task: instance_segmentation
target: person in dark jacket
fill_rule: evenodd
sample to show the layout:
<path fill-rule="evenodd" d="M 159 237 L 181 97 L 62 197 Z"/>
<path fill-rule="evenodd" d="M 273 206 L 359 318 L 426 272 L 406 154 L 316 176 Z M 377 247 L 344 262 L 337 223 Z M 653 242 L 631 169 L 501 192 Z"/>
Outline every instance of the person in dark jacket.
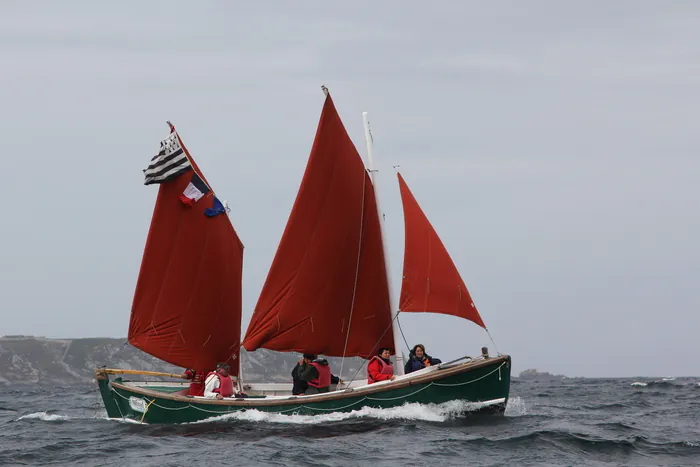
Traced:
<path fill-rule="evenodd" d="M 297 395 L 302 394 L 310 394 L 325 393 L 330 391 L 330 385 L 342 382 L 340 378 L 331 373 L 327 359 L 318 359 L 316 355 L 308 354 L 304 354 L 303 358 L 299 361 L 292 373 L 293 379 L 296 373 L 296 378 L 294 381 L 293 393 Z"/>
<path fill-rule="evenodd" d="M 425 353 L 425 348 L 422 344 L 418 344 L 410 351 L 410 355 L 409 359 L 405 365 L 404 371 L 406 374 L 423 369 L 423 368 L 441 363 L 441 360 L 430 356 Z"/>
<path fill-rule="evenodd" d="M 313 355 L 304 354 L 300 360 L 299 360 L 294 368 L 291 373 L 293 380 L 293 384 L 292 395 L 303 395 L 308 387 L 308 383 L 300 378 L 301 373 L 306 367 L 313 359 Z"/>

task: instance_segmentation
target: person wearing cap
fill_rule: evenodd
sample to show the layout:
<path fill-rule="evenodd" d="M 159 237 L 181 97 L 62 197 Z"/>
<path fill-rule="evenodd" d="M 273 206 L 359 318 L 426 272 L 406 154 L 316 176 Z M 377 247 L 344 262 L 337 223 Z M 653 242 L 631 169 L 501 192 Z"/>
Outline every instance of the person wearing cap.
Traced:
<path fill-rule="evenodd" d="M 308 395 L 313 394 L 326 393 L 330 391 L 330 385 L 342 382 L 340 378 L 332 374 L 327 359 L 318 359 L 316 355 L 310 354 L 304 354 L 303 358 L 299 363 L 298 377 L 299 381 L 307 384 L 304 394 Z"/>
<path fill-rule="evenodd" d="M 229 365 L 223 362 L 221 362 L 216 365 L 216 370 L 208 374 L 205 382 L 204 397 L 220 399 L 233 396 L 235 393 L 234 383 L 229 374 L 230 370 Z"/>

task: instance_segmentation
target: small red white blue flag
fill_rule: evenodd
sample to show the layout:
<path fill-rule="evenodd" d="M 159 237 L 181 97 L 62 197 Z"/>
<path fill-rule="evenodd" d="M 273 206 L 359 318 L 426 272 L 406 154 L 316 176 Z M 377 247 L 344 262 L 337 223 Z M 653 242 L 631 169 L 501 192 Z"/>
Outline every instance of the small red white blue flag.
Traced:
<path fill-rule="evenodd" d="M 192 206 L 210 191 L 211 191 L 207 185 L 199 176 L 196 172 L 193 172 L 191 180 L 188 185 L 180 196 L 180 200 L 187 206 Z"/>

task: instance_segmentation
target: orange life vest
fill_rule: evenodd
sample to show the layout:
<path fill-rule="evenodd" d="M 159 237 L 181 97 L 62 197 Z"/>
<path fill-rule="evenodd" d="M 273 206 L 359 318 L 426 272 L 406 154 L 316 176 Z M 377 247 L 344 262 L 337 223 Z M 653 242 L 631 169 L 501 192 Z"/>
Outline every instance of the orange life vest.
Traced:
<path fill-rule="evenodd" d="M 379 373 L 382 374 L 393 375 L 394 373 L 393 368 L 393 364 L 387 364 L 383 359 L 378 356 L 374 356 L 367 365 L 369 366 L 375 360 L 380 362 L 381 368 Z M 368 368 L 367 376 L 368 378 L 368 385 L 380 381 L 384 380 L 375 380 L 371 375 Z"/>
<path fill-rule="evenodd" d="M 307 383 L 311 386 L 317 388 L 325 388 L 330 386 L 331 382 L 331 371 L 329 365 L 322 365 L 316 362 L 312 362 L 311 365 L 315 367 L 318 373 L 318 376 L 312 380 Z"/>
<path fill-rule="evenodd" d="M 207 379 L 213 374 L 217 376 L 219 380 L 219 387 L 213 390 L 213 392 L 220 394 L 224 397 L 230 397 L 234 394 L 233 381 L 230 376 L 224 377 L 217 372 L 211 372 L 207 375 Z"/>

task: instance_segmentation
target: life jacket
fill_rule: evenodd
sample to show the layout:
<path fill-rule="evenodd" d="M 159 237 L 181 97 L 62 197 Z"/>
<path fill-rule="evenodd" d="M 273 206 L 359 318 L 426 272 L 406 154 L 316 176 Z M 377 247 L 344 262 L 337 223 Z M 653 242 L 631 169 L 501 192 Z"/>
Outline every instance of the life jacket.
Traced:
<path fill-rule="evenodd" d="M 329 365 L 322 365 L 315 361 L 310 364 L 315 367 L 318 373 L 318 376 L 312 380 L 308 381 L 309 386 L 317 388 L 325 388 L 330 386 L 331 382 L 331 371 Z"/>
<path fill-rule="evenodd" d="M 188 395 L 195 396 L 204 396 L 205 383 L 203 373 L 199 372 L 194 372 L 191 384 L 190 382 Z"/>
<path fill-rule="evenodd" d="M 420 370 L 424 368 L 424 365 L 422 361 L 418 360 L 418 358 L 414 356 L 413 355 L 409 361 L 409 369 L 408 373 Z"/>
<path fill-rule="evenodd" d="M 380 374 L 394 375 L 393 364 L 387 364 L 383 359 L 378 356 L 374 356 L 368 364 L 368 368 L 372 362 L 376 360 L 380 362 L 381 367 Z M 371 375 L 369 371 L 367 372 L 368 384 L 374 383 L 380 380 L 375 380 Z"/>
<path fill-rule="evenodd" d="M 212 371 L 207 375 L 207 379 L 213 374 L 217 376 L 219 380 L 219 387 L 213 390 L 213 392 L 220 394 L 224 397 L 230 397 L 234 394 L 233 381 L 229 376 L 225 377 L 221 376 L 218 372 Z"/>

